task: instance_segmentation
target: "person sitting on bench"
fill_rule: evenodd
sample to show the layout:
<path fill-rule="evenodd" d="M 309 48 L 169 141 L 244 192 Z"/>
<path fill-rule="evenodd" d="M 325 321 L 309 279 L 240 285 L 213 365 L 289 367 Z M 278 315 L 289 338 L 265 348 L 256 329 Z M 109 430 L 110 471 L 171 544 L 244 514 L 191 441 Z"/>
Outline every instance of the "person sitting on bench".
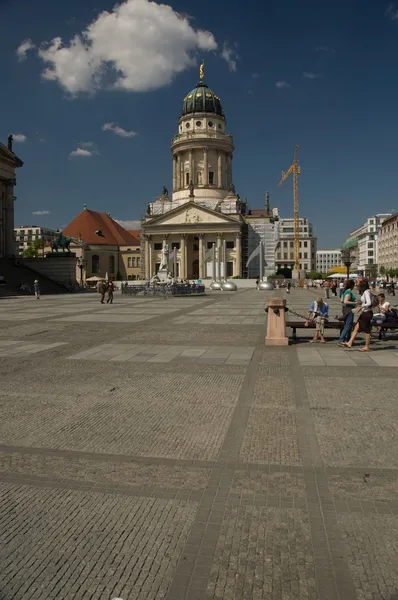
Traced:
<path fill-rule="evenodd" d="M 308 327 L 310 321 L 315 321 L 316 327 L 313 339 L 311 341 L 312 344 L 317 341 L 319 334 L 321 343 L 326 343 L 324 336 L 324 327 L 328 317 L 329 308 L 328 304 L 320 296 L 317 300 L 311 303 L 309 311 L 307 315 L 307 319 L 304 326 Z"/>

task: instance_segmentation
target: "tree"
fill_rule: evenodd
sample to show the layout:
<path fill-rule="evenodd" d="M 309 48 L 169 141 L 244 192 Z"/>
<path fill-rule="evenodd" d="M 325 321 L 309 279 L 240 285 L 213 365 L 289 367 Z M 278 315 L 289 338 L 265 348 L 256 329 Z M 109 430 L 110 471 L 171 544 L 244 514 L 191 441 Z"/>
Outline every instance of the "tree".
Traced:
<path fill-rule="evenodd" d="M 291 279 L 292 275 L 292 269 L 288 268 L 278 268 L 277 272 L 276 273 L 277 276 L 281 276 L 287 279 Z"/>
<path fill-rule="evenodd" d="M 365 273 L 367 273 L 369 277 L 374 278 L 376 278 L 378 274 L 378 265 L 376 264 L 368 264 L 365 269 Z"/>
<path fill-rule="evenodd" d="M 116 280 L 118 281 L 122 281 L 123 279 L 122 275 L 119 270 L 116 275 Z"/>
<path fill-rule="evenodd" d="M 23 252 L 23 258 L 36 258 L 38 253 L 38 249 L 33 246 L 28 246 Z"/>
<path fill-rule="evenodd" d="M 379 271 L 380 275 L 384 275 L 382 276 L 386 275 L 386 268 L 382 265 L 381 267 L 380 265 Z"/>
<path fill-rule="evenodd" d="M 326 278 L 326 274 L 320 272 L 314 271 L 312 271 L 307 274 L 307 277 L 312 280 L 320 279 L 324 279 Z"/>

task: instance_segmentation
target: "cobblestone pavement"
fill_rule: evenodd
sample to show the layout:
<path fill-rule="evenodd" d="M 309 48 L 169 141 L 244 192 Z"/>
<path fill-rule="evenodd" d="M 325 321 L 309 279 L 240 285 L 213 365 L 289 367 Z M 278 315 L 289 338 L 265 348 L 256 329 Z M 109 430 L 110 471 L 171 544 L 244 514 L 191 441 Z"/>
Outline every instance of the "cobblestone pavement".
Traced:
<path fill-rule="evenodd" d="M 327 332 L 328 342 L 324 347 L 308 344 L 313 332 L 298 330 L 298 343 L 286 348 L 264 347 L 266 324 L 264 308 L 268 293 L 250 290 L 229 294 L 215 292 L 200 298 L 127 298 L 117 295 L 113 305 L 100 305 L 98 295 L 0 299 L 0 409 L 0 600 L 110 600 L 115 597 L 130 600 L 398 600 L 398 406 L 396 399 L 398 347 L 393 337 L 382 343 L 375 341 L 368 356 L 337 348 L 335 332 Z M 287 302 L 296 312 L 305 313 L 316 292 L 293 290 Z M 333 297 L 331 313 L 341 307 Z"/>

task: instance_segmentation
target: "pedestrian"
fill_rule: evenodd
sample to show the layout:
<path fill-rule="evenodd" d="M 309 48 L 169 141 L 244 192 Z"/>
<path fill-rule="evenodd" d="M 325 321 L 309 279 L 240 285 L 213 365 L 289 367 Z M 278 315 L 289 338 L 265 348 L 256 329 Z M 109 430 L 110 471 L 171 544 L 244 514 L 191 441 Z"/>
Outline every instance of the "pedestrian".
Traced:
<path fill-rule="evenodd" d="M 342 279 L 339 283 L 339 295 L 341 299 L 346 288 L 346 286 L 343 280 Z"/>
<path fill-rule="evenodd" d="M 286 290 L 287 294 L 290 294 L 291 287 L 291 283 L 290 280 L 289 280 L 286 285 Z"/>
<path fill-rule="evenodd" d="M 323 286 L 325 290 L 325 298 L 328 299 L 329 299 L 330 293 L 330 283 L 327 279 L 323 284 Z"/>
<path fill-rule="evenodd" d="M 101 296 L 101 303 L 104 303 L 104 301 L 106 290 L 106 286 L 104 281 L 102 279 L 98 284 L 98 290 Z"/>
<path fill-rule="evenodd" d="M 359 332 L 363 332 L 365 336 L 365 346 L 359 350 L 362 352 L 366 352 L 370 351 L 371 323 L 373 316 L 373 312 L 372 308 L 373 304 L 373 300 L 372 295 L 369 290 L 369 285 L 364 279 L 359 284 L 358 288 L 361 295 L 361 306 L 355 310 L 360 313 L 360 315 L 350 339 L 349 342 L 344 342 L 344 347 L 351 348 Z"/>
<path fill-rule="evenodd" d="M 339 338 L 338 343 L 340 346 L 344 346 L 344 342 L 348 342 L 351 337 L 354 321 L 354 317 L 353 310 L 357 305 L 356 297 L 353 292 L 355 285 L 354 280 L 348 280 L 344 289 L 341 295 L 341 301 L 343 305 L 342 309 L 344 321 L 344 325 Z"/>
<path fill-rule="evenodd" d="M 336 298 L 337 294 L 337 282 L 334 280 L 332 283 L 331 287 L 332 293 Z"/>
<path fill-rule="evenodd" d="M 113 302 L 114 286 L 113 281 L 109 281 L 108 283 L 107 290 L 108 295 L 107 302 L 112 304 Z"/>
<path fill-rule="evenodd" d="M 307 319 L 305 322 L 305 327 L 308 327 L 310 321 L 315 321 L 316 327 L 313 339 L 312 338 L 311 343 L 315 343 L 320 335 L 320 343 L 326 343 L 324 336 L 324 328 L 328 318 L 329 305 L 320 296 L 317 300 L 311 303 L 309 311 L 307 315 Z"/>
<path fill-rule="evenodd" d="M 256 280 L 255 285 L 256 285 L 256 289 L 259 290 L 259 283 L 260 281 L 259 276 Z"/>
<path fill-rule="evenodd" d="M 40 293 L 39 282 L 37 278 L 34 282 L 34 292 L 36 299 L 40 299 Z"/>

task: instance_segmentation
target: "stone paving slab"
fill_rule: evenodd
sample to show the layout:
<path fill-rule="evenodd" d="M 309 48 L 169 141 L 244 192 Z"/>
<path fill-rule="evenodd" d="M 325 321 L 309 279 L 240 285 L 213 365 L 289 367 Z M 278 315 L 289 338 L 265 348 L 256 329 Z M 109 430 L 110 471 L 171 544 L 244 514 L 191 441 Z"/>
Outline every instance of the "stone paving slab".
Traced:
<path fill-rule="evenodd" d="M 178 556 L 183 547 L 195 515 L 196 504 L 182 501 L 126 497 L 96 493 L 88 493 L 58 489 L 40 489 L 3 483 L 0 487 L 1 492 L 0 501 L 3 537 L 0 552 L 2 568 L 2 596 L 15 600 L 53 598 L 65 599 L 75 597 L 96 599 L 120 597 L 154 600 L 164 597 L 171 580 Z M 12 506 L 20 506 L 16 514 Z M 93 545 L 98 551 L 92 555 Z"/>
<path fill-rule="evenodd" d="M 326 344 L 322 346 L 313 344 L 311 345 L 301 345 L 296 348 L 301 366 L 307 366 L 364 367 L 374 366 L 385 367 L 398 367 L 398 353 L 394 352 L 389 348 L 384 349 L 380 347 L 367 353 L 363 353 L 359 352 L 360 346 L 355 349 L 349 350 L 345 350 L 341 348 L 330 347 Z"/>
<path fill-rule="evenodd" d="M 264 325 L 265 321 L 265 317 L 253 317 L 237 316 L 231 317 L 225 316 L 215 316 L 211 315 L 206 317 L 195 316 L 179 317 L 173 319 L 173 323 L 178 324 L 183 324 L 187 323 L 192 324 L 201 324 L 208 325 L 206 324 L 219 325 L 252 325 L 257 324 Z"/>
<path fill-rule="evenodd" d="M 76 315 L 54 319 L 55 321 L 62 322 L 74 322 L 119 323 L 136 323 L 149 320 L 155 317 L 156 315 L 143 315 L 131 313 L 132 314 L 119 314 L 111 312 L 107 314 L 100 314 L 96 313 L 92 314 Z"/>
<path fill-rule="evenodd" d="M 43 352 L 47 350 L 51 350 L 58 347 L 66 345 L 66 342 L 43 343 L 9 340 L 0 340 L 0 357 L 5 358 L 11 357 L 12 358 L 18 358 Z"/>
<path fill-rule="evenodd" d="M 7 584 L 0 593 L 16 600 L 43 598 L 102 600 L 106 598 L 184 600 L 297 600 L 377 600 L 394 598 L 398 553 L 395 542 L 398 513 L 396 378 L 392 368 L 373 360 L 370 356 L 397 356 L 396 342 L 374 343 L 372 353 L 344 352 L 332 341 L 324 346 L 308 344 L 309 332 L 299 331 L 300 343 L 288 348 L 264 348 L 265 320 L 263 309 L 270 294 L 249 290 L 235 294 L 211 294 L 202 299 L 127 298 L 116 293 L 114 306 L 101 306 L 98 294 L 15 300 L 1 306 L 11 319 L 2 322 L 0 350 L 60 342 L 67 343 L 54 352 L 38 352 L 28 361 L 24 352 L 10 360 L 0 356 L 0 490 L 0 520 Z M 305 312 L 318 291 L 293 291 L 288 300 L 289 307 Z M 262 322 L 233 327 L 235 319 L 261 318 Z M 126 320 L 136 316 L 147 318 L 126 328 Z M 336 315 L 340 306 L 333 298 L 330 303 Z M 365 555 L 376 557 L 370 564 L 364 561 Z M 120 321 L 107 321 L 108 316 L 124 318 Z M 81 320 L 57 321 L 71 316 Z"/>
<path fill-rule="evenodd" d="M 176 346 L 169 345 L 111 344 L 103 344 L 68 357 L 71 360 L 94 360 L 119 362 L 180 363 L 178 362 L 198 364 L 234 364 L 247 365 L 250 361 L 254 351 L 254 347 L 242 347 L 228 348 L 221 346 L 205 346 L 201 347 L 180 345 Z"/>

